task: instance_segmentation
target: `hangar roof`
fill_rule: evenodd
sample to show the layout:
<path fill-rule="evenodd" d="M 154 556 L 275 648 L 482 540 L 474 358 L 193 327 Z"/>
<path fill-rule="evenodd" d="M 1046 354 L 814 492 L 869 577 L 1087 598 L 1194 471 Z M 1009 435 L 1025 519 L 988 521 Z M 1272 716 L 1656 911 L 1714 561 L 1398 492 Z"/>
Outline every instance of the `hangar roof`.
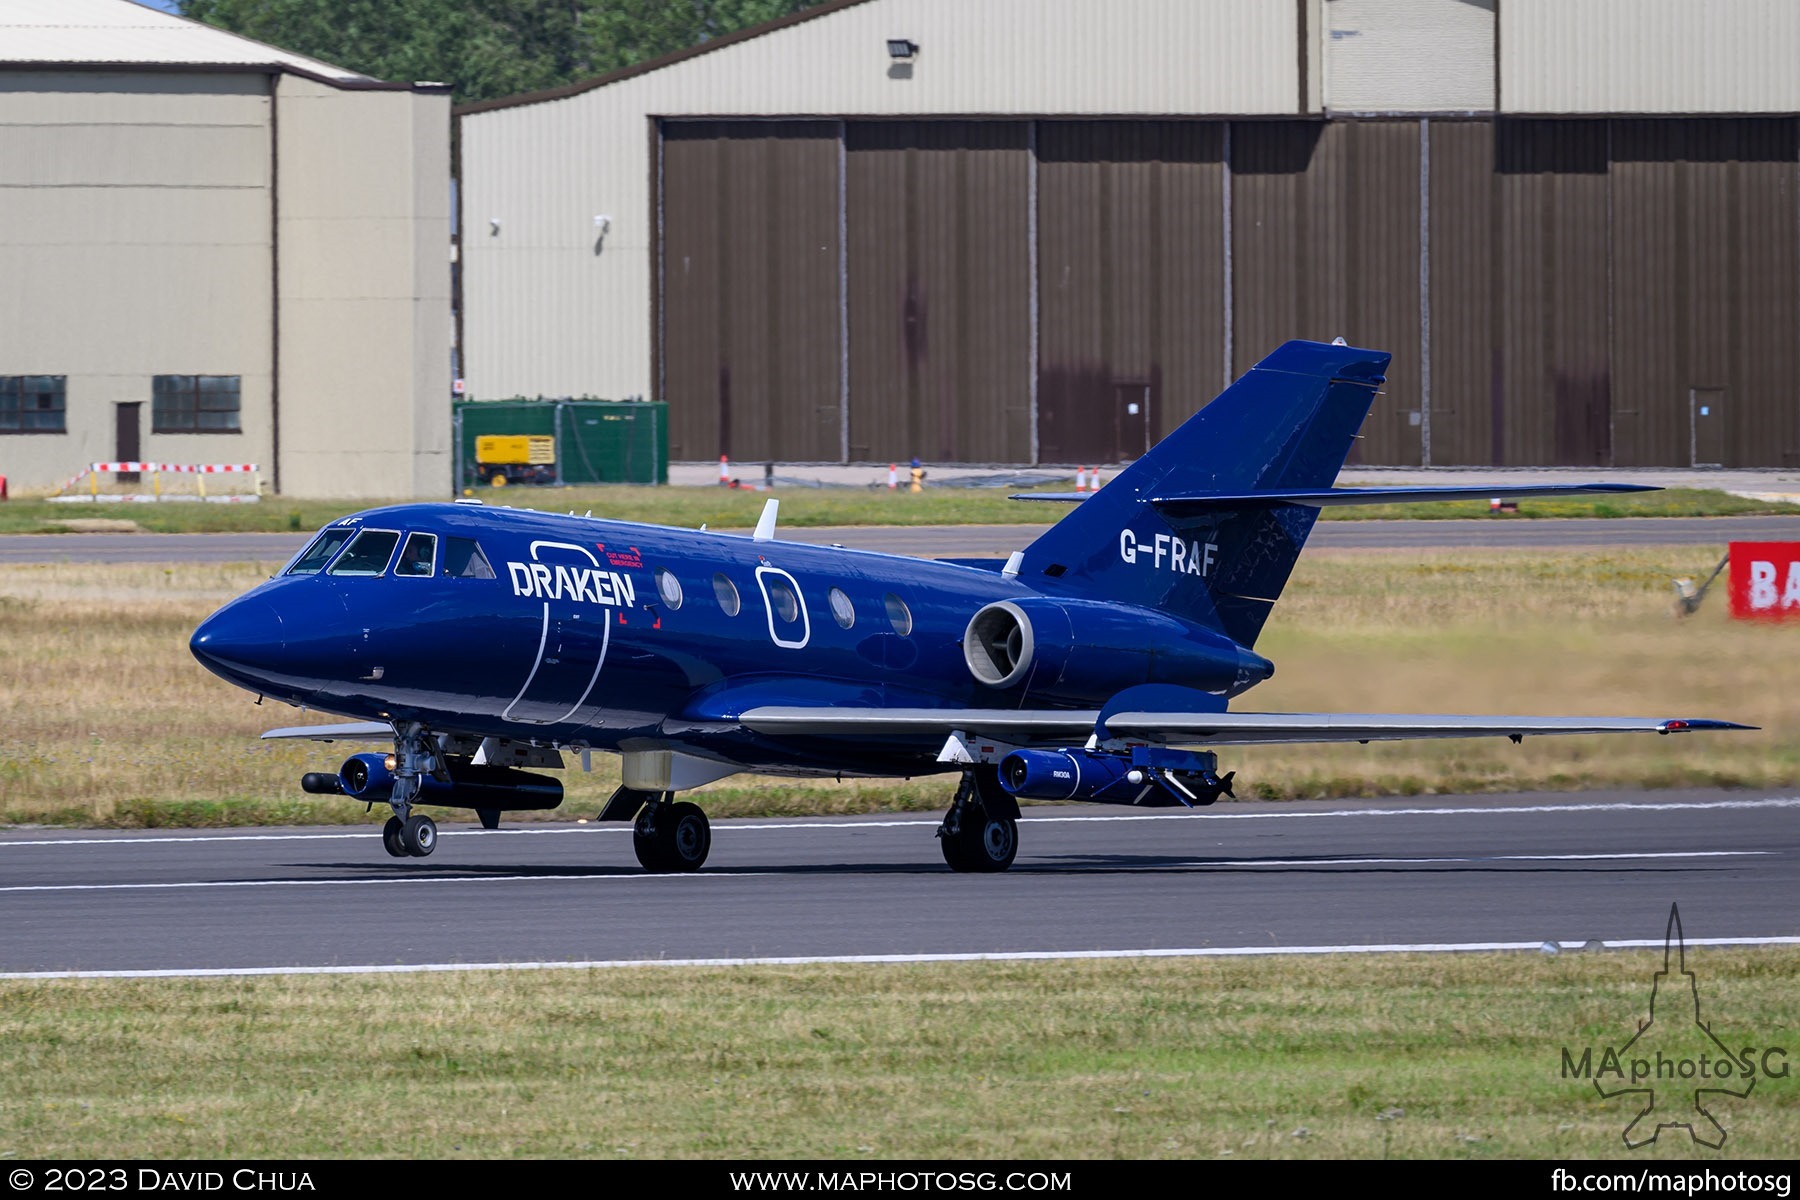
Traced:
<path fill-rule="evenodd" d="M 370 82 L 369 77 L 334 65 L 273 47 L 185 18 L 157 11 L 129 0 L 0 0 L 0 64 L 96 64 L 241 66 L 278 66 L 338 82 Z"/>

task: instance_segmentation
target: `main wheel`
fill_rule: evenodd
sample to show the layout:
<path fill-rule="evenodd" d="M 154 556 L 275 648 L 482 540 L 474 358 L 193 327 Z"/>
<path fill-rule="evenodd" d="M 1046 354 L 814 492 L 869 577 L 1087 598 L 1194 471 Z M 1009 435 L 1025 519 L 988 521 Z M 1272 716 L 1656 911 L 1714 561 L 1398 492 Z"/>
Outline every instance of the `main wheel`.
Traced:
<path fill-rule="evenodd" d="M 664 861 L 662 844 L 653 825 L 653 817 L 659 806 L 647 805 L 639 814 L 635 822 L 633 832 L 633 848 L 638 861 L 646 870 L 658 872 L 668 869 Z"/>
<path fill-rule="evenodd" d="M 960 872 L 970 869 L 966 864 L 966 856 L 963 851 L 963 843 L 960 837 L 940 833 L 939 838 L 940 848 L 946 864 L 954 871 Z"/>
<path fill-rule="evenodd" d="M 395 857 L 406 857 L 408 852 L 402 840 L 403 822 L 397 817 L 390 817 L 383 827 L 382 840 L 387 853 Z"/>
<path fill-rule="evenodd" d="M 427 815 L 412 815 L 404 822 L 401 833 L 401 841 L 407 853 L 412 856 L 423 857 L 429 856 L 435 849 L 437 838 L 437 829 L 434 821 Z"/>
<path fill-rule="evenodd" d="M 943 838 L 945 860 L 955 870 L 969 872 L 999 872 L 1007 870 L 1014 860 L 1018 847 L 1017 822 L 1010 818 L 990 815 L 985 808 L 975 804 L 967 804 L 964 809 L 958 832 L 952 837 Z"/>
<path fill-rule="evenodd" d="M 705 861 L 710 851 L 710 825 L 702 810 L 696 804 L 681 802 L 666 807 L 657 820 L 657 838 L 660 844 L 664 869 L 678 871 L 697 871 Z"/>

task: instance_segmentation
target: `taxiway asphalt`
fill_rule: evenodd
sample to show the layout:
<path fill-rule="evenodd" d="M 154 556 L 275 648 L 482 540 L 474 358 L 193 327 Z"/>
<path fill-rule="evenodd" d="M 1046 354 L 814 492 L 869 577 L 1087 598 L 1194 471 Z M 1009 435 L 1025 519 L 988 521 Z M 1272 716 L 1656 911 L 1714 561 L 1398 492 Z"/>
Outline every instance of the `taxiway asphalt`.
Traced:
<path fill-rule="evenodd" d="M 648 875 L 637 866 L 624 825 L 516 825 L 494 832 L 448 825 L 430 859 L 389 859 L 373 827 L 177 832 L 4 831 L 0 844 L 0 972 L 171 972 L 876 956 L 1073 955 L 1661 941 L 1671 903 L 1679 903 L 1688 941 L 1800 939 L 1800 796 L 1726 792 L 1594 792 L 1588 794 L 1222 805 L 1196 813 L 1048 806 L 1027 809 L 1016 865 L 1004 875 L 954 875 L 943 865 L 934 837 L 935 815 L 718 821 L 707 868 L 694 875 Z"/>

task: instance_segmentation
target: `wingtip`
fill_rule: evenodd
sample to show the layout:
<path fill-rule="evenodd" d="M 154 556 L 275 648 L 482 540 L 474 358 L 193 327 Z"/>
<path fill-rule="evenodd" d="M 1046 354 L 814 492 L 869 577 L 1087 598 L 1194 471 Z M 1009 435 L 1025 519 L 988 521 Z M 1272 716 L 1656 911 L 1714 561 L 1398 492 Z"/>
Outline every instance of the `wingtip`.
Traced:
<path fill-rule="evenodd" d="M 1762 727 L 1714 719 L 1692 718 L 1662 720 L 1658 725 L 1657 732 L 1664 734 L 1679 732 L 1727 731 L 1760 731 Z"/>

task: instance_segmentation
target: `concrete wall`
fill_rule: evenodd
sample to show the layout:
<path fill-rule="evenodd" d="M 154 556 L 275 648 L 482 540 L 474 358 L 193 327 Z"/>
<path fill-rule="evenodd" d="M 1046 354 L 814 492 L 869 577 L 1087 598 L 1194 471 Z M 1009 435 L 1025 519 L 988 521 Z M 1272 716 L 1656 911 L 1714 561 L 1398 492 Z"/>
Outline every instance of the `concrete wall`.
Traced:
<path fill-rule="evenodd" d="M 87 463 L 115 456 L 115 404 L 139 402 L 142 457 L 177 462 L 271 462 L 271 335 L 268 77 L 258 74 L 118 74 L 0 71 L 0 281 L 0 374 L 66 375 L 66 434 L 0 434 L 0 470 L 16 487 L 59 484 Z M 161 374 L 238 375 L 242 377 L 242 433 L 153 435 L 151 377 Z"/>
<path fill-rule="evenodd" d="M 66 375 L 66 433 L 0 434 L 0 470 L 15 488 L 57 485 L 93 462 L 116 458 L 116 405 L 139 403 L 140 458 L 179 463 L 255 462 L 287 494 L 326 497 L 442 496 L 450 487 L 449 96 L 441 92 L 336 87 L 289 73 L 0 70 L 0 371 L 0 375 Z M 152 377 L 168 373 L 241 377 L 241 432 L 153 434 Z"/>
<path fill-rule="evenodd" d="M 282 76 L 277 95 L 282 489 L 295 495 L 365 497 L 443 496 L 450 487 L 450 373 L 448 96 L 400 91 L 344 91 L 300 77 Z"/>
<path fill-rule="evenodd" d="M 1501 55 L 1499 104 L 1504 112 L 1539 114 L 1726 114 L 1800 112 L 1800 75 L 1793 60 L 1800 47 L 1800 4 L 1780 0 L 1506 0 L 1498 8 Z"/>
<path fill-rule="evenodd" d="M 1495 0 L 1328 0 L 1325 5 L 1323 93 L 1326 107 L 1335 112 L 1485 112 L 1495 107 Z"/>

